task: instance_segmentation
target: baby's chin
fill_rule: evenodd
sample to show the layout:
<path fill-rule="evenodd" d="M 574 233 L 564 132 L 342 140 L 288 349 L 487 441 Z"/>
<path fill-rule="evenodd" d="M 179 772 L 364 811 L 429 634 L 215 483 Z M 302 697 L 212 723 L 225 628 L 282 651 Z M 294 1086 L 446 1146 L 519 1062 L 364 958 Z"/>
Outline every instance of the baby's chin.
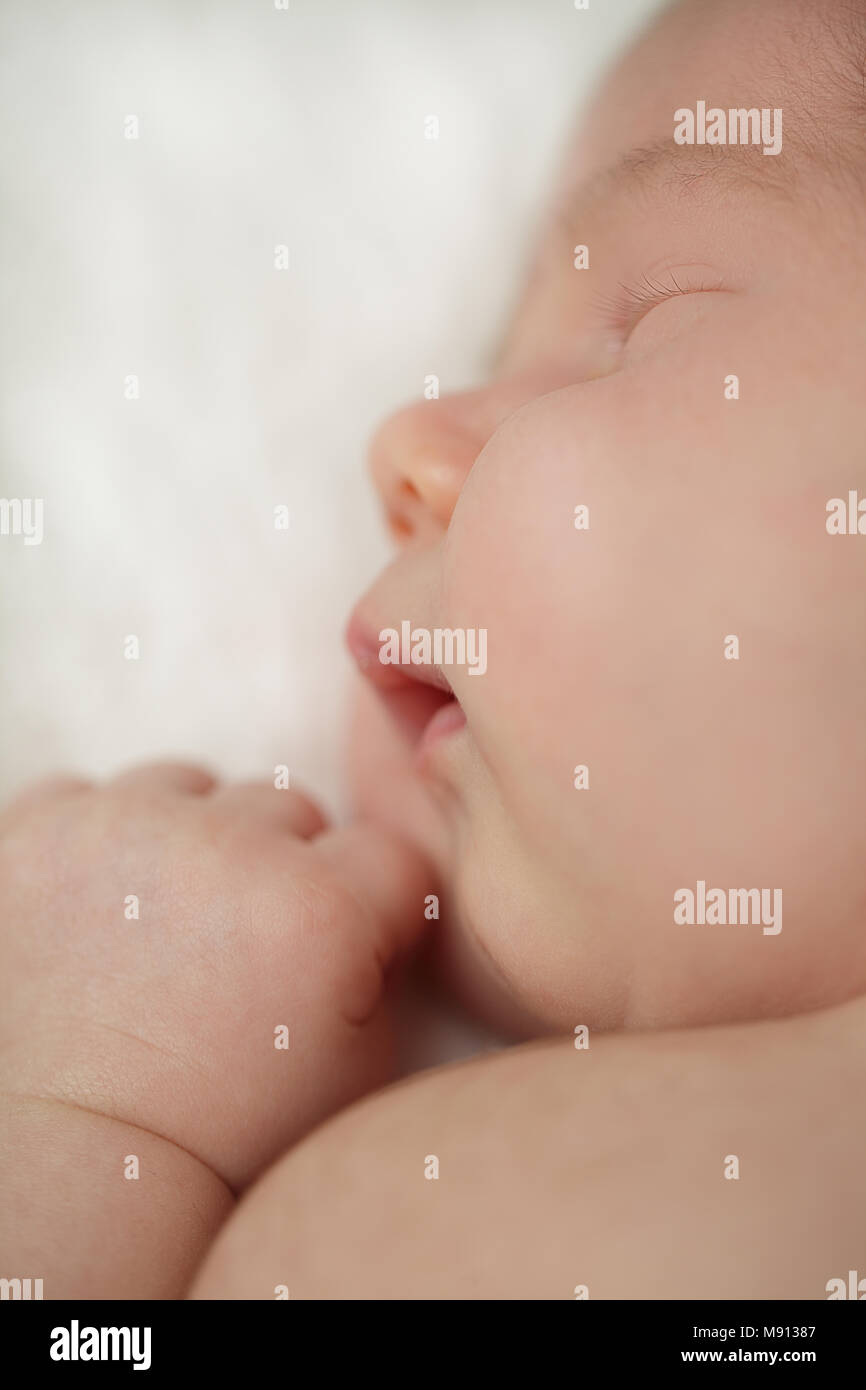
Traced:
<path fill-rule="evenodd" d="M 431 863 L 430 893 L 435 893 L 440 900 L 439 918 L 433 922 L 421 966 L 446 995 L 458 1002 L 471 1016 L 499 1035 L 521 1039 L 549 1032 L 514 1002 L 506 981 L 500 978 L 495 964 L 475 943 L 474 933 L 461 928 L 458 910 L 448 891 L 455 878 L 454 837 L 445 812 L 415 768 L 411 745 L 397 728 L 378 696 L 365 685 L 360 683 L 352 710 L 348 764 L 350 793 L 353 815 L 377 821 L 419 849 Z"/>

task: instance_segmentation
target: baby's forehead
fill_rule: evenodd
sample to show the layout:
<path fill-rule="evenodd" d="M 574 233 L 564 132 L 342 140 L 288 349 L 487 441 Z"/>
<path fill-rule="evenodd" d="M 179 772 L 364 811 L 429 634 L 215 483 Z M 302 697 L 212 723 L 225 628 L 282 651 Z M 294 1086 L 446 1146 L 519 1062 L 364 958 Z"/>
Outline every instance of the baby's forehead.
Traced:
<path fill-rule="evenodd" d="M 693 150 L 700 149 L 708 169 L 714 156 L 731 154 L 735 143 L 741 172 L 783 187 L 798 175 L 807 178 L 823 164 L 862 169 L 866 150 L 866 0 L 825 0 L 817 7 L 809 0 L 735 0 L 686 0 L 665 13 L 614 68 L 586 113 L 565 181 L 575 188 L 630 165 L 636 179 L 679 149 L 682 167 L 694 166 Z M 779 153 L 762 157 L 775 111 L 784 134 Z M 679 145 L 677 113 L 691 112 L 693 129 Z"/>

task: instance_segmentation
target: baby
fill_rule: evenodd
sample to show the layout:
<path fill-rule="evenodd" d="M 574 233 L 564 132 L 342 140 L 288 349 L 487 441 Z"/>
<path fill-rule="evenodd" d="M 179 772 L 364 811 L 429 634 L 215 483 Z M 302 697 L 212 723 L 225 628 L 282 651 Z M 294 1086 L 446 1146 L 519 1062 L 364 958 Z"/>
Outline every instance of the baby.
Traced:
<path fill-rule="evenodd" d="M 46 1297 L 199 1298 L 824 1298 L 866 1262 L 865 1131 L 857 1110 L 866 1082 L 866 823 L 862 814 L 866 751 L 866 484 L 863 293 L 866 277 L 866 4 L 849 0 L 689 0 L 666 13 L 608 80 L 564 169 L 531 276 L 489 385 L 450 399 L 418 402 L 389 420 L 375 439 L 371 465 L 400 554 L 354 611 L 348 641 L 368 686 L 355 726 L 357 823 L 331 830 L 304 796 L 270 787 L 219 787 L 197 769 L 156 765 L 101 787 L 59 780 L 19 797 L 0 826 L 2 1178 L 1 1274 L 42 1276 Z M 424 936 L 427 967 L 512 1047 L 394 1085 L 392 965 Z"/>

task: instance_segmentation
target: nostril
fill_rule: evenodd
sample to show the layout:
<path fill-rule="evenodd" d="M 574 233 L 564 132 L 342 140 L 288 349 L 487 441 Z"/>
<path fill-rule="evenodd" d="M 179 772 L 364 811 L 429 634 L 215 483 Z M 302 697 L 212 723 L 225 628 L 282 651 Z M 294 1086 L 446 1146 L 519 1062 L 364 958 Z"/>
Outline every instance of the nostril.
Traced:
<path fill-rule="evenodd" d="M 389 532 L 393 539 L 399 542 L 407 540 L 412 534 L 412 527 L 404 518 L 389 514 L 387 521 Z"/>
<path fill-rule="evenodd" d="M 415 520 L 423 503 L 420 493 L 412 482 L 404 478 L 394 487 L 387 504 L 387 522 L 390 533 L 396 541 L 405 541 L 413 536 L 415 529 Z"/>

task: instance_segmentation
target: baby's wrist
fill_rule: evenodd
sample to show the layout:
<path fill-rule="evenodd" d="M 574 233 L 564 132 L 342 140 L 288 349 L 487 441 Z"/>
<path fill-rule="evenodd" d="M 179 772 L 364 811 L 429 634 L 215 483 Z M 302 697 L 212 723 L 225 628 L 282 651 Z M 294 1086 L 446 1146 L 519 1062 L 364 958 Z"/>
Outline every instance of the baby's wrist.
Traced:
<path fill-rule="evenodd" d="M 7 1094 L 0 1097 L 0 1247 L 3 1279 L 40 1279 L 44 1299 L 169 1299 L 183 1296 L 201 1259 L 235 1202 L 226 1184 L 196 1157 L 168 1140 L 141 1128 L 64 1101 Z"/>

